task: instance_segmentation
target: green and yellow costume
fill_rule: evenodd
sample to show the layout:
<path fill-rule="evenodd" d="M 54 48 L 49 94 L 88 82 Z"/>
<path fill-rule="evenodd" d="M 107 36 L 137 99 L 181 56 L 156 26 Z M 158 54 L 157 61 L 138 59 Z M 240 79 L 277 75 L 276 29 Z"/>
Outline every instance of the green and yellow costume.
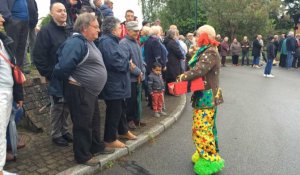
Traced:
<path fill-rule="evenodd" d="M 196 174 L 201 175 L 208 175 L 216 173 L 222 170 L 224 166 L 224 161 L 219 154 L 217 132 L 216 126 L 217 106 L 223 102 L 222 93 L 219 87 L 219 81 L 220 59 L 216 46 L 215 42 L 208 42 L 207 44 L 203 44 L 189 62 L 190 70 L 181 75 L 180 78 L 182 80 L 192 80 L 201 77 L 203 77 L 205 85 L 205 90 L 201 91 L 195 91 L 192 97 L 193 113 L 192 135 L 193 141 L 196 147 L 196 152 L 192 155 L 192 160 L 194 164 L 194 170 Z"/>

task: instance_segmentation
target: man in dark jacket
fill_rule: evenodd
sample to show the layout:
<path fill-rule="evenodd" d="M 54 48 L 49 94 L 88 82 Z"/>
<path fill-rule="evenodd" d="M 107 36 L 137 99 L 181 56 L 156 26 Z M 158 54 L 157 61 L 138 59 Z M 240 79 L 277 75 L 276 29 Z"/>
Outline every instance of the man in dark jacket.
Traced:
<path fill-rule="evenodd" d="M 294 55 L 296 48 L 297 42 L 294 36 L 294 32 L 292 31 L 290 31 L 287 38 L 286 42 L 287 56 L 287 60 L 286 65 L 287 69 L 289 69 L 292 67 L 292 63 L 294 58 L 293 54 Z"/>
<path fill-rule="evenodd" d="M 1 127 L 0 134 L 0 174 L 3 174 L 3 168 L 5 164 L 6 154 L 7 149 L 6 142 L 6 134 L 7 128 L 11 114 L 13 99 L 17 104 L 18 108 L 21 108 L 23 104 L 23 92 L 22 85 L 17 84 L 14 79 L 12 69 L 9 63 L 5 61 L 4 57 L 9 60 L 13 65 L 17 61 L 14 59 L 13 52 L 13 40 L 9 37 L 7 37 L 4 33 L 0 32 L 0 78 L 0 112 L 1 110 L 0 117 L 0 129 Z M 4 19 L 0 13 L 0 27 L 3 27 Z"/>
<path fill-rule="evenodd" d="M 1 0 L 0 3 L 0 11 L 5 19 L 4 28 L 8 36 L 10 36 L 14 41 L 14 49 L 16 54 L 15 55 L 17 63 L 18 66 L 23 67 L 24 63 L 25 50 L 26 46 L 27 39 L 28 33 L 28 26 L 29 14 L 27 0 Z"/>
<path fill-rule="evenodd" d="M 56 3 L 54 2 L 59 2 L 63 4 L 65 6 L 67 14 L 67 21 L 66 21 L 68 28 L 72 28 L 75 22 L 77 15 L 78 15 L 82 5 L 80 0 L 51 0 L 50 3 L 51 4 Z"/>
<path fill-rule="evenodd" d="M 39 33 L 38 32 L 36 43 L 33 52 L 33 59 L 37 69 L 39 71 L 40 75 L 45 77 L 47 81 L 50 81 L 48 89 L 51 101 L 50 113 L 51 119 L 51 131 L 52 139 L 55 144 L 59 146 L 68 146 L 68 142 L 72 142 L 72 136 L 68 133 L 68 129 L 67 118 L 69 114 L 67 106 L 62 100 L 62 91 L 60 92 L 54 89 L 55 86 L 59 86 L 62 82 L 57 81 L 52 79 L 52 74 L 54 67 L 57 62 L 57 56 L 56 52 L 61 45 L 67 38 L 69 36 L 69 32 L 66 29 L 66 22 L 67 16 L 65 6 L 61 3 L 55 3 L 51 5 L 50 11 L 52 18 L 50 23 L 43 27 Z"/>
<path fill-rule="evenodd" d="M 276 58 L 275 53 L 274 37 L 272 36 L 271 35 L 268 39 L 269 42 L 267 46 L 267 62 L 264 72 L 264 77 L 272 78 L 275 76 L 272 74 L 271 73 L 273 62 L 273 60 Z"/>
<path fill-rule="evenodd" d="M 121 33 L 120 22 L 119 20 L 113 17 L 106 17 L 103 22 L 102 26 L 102 30 L 103 34 L 100 39 L 98 47 L 102 53 L 104 62 L 107 70 L 107 82 L 101 94 L 101 98 L 105 99 L 106 107 L 106 120 L 105 127 L 104 140 L 109 147 L 118 148 L 124 148 L 125 144 L 121 142 L 117 139 L 117 132 L 123 137 L 133 140 L 137 137 L 128 130 L 128 126 L 126 118 L 126 106 L 125 99 L 129 98 L 131 97 L 130 64 L 130 55 L 124 51 L 124 47 L 123 49 L 119 44 L 119 38 Z M 133 66 L 131 63 L 131 69 Z"/>
<path fill-rule="evenodd" d="M 259 65 L 260 58 L 262 45 L 260 43 L 260 39 L 261 41 L 262 37 L 261 35 L 257 35 L 256 39 L 253 42 L 253 48 L 252 52 L 253 60 L 252 66 L 256 68 L 260 68 Z"/>

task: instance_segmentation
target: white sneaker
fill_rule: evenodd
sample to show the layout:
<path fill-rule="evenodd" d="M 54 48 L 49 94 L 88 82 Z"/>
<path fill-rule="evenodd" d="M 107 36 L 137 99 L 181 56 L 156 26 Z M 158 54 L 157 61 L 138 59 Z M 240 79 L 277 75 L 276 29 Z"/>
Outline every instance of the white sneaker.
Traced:
<path fill-rule="evenodd" d="M 161 116 L 167 116 L 168 114 L 166 112 L 162 111 L 159 113 Z"/>
<path fill-rule="evenodd" d="M 275 76 L 271 74 L 267 75 L 268 78 L 274 78 Z"/>
<path fill-rule="evenodd" d="M 263 74 L 264 77 L 267 77 L 267 74 Z"/>
<path fill-rule="evenodd" d="M 154 115 L 154 117 L 158 118 L 162 116 L 157 112 L 155 112 Z"/>
<path fill-rule="evenodd" d="M 3 175 L 16 175 L 18 174 L 8 172 L 3 170 Z"/>

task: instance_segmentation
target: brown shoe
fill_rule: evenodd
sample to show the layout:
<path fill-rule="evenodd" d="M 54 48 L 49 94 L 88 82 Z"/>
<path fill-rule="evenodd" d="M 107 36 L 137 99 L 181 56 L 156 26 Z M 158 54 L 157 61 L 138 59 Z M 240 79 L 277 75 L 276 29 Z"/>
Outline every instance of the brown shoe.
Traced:
<path fill-rule="evenodd" d="M 82 163 L 88 166 L 95 166 L 100 165 L 100 161 L 97 159 L 93 157 L 92 158 L 84 163 Z"/>
<path fill-rule="evenodd" d="M 120 141 L 118 140 L 108 143 L 106 143 L 106 147 L 113 148 L 124 148 L 126 145 Z"/>
<path fill-rule="evenodd" d="M 99 154 L 111 154 L 115 152 L 115 149 L 114 148 L 106 147 L 104 149 L 99 152 Z"/>
<path fill-rule="evenodd" d="M 135 140 L 138 138 L 136 136 L 129 131 L 124 135 L 119 135 L 120 138 L 131 140 Z"/>

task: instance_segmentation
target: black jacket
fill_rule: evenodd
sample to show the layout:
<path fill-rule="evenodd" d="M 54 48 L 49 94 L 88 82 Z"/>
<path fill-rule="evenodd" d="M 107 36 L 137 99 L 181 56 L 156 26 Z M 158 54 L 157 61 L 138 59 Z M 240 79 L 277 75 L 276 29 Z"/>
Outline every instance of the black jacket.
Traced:
<path fill-rule="evenodd" d="M 163 53 L 161 48 L 159 39 L 152 36 L 150 36 L 148 40 L 145 42 L 144 49 L 145 60 L 147 67 L 146 65 L 146 70 L 147 74 L 150 74 L 151 72 L 153 63 L 157 61 L 158 62 L 163 65 L 161 66 L 163 67 L 166 65 L 162 63 Z"/>
<path fill-rule="evenodd" d="M 261 50 L 262 46 L 256 38 L 253 42 L 253 45 L 252 56 L 259 57 L 261 53 Z"/>
<path fill-rule="evenodd" d="M 293 37 L 288 37 L 286 43 L 287 52 L 288 51 L 293 52 L 295 52 L 297 44 L 297 40 Z"/>
<path fill-rule="evenodd" d="M 74 24 L 76 20 L 77 16 L 80 12 L 80 11 L 82 4 L 80 0 L 78 0 L 78 2 L 76 5 L 72 6 L 69 2 L 69 0 L 51 0 L 50 3 L 51 4 L 56 3 L 54 2 L 59 2 L 63 4 L 65 6 L 67 13 L 67 24 L 69 27 L 73 27 Z"/>
<path fill-rule="evenodd" d="M 51 80 L 54 67 L 58 60 L 56 52 L 61 45 L 67 38 L 70 34 L 71 33 L 65 29 L 67 28 L 60 26 L 59 26 L 52 20 L 51 19 L 50 23 L 43 27 L 42 28 L 41 30 L 37 35 L 35 46 L 33 50 L 33 60 L 35 64 L 37 69 L 41 75 L 45 77 L 49 80 Z"/>
<path fill-rule="evenodd" d="M 274 59 L 275 57 L 275 47 L 274 43 L 270 42 L 269 44 L 268 42 L 267 49 L 267 58 L 270 59 Z"/>
<path fill-rule="evenodd" d="M 174 39 L 166 38 L 164 42 L 165 45 L 168 51 L 168 55 L 167 70 L 167 78 L 168 82 L 171 81 L 175 81 L 178 75 L 179 75 L 183 72 L 181 68 L 181 65 L 180 60 L 184 58 L 184 56 L 181 51 L 179 45 Z"/>
<path fill-rule="evenodd" d="M 6 50 L 10 56 L 10 59 L 13 64 L 17 63 L 16 62 L 13 51 L 13 41 L 12 39 L 1 32 L 0 33 L 0 41 L 1 39 L 3 43 Z M 14 100 L 15 102 L 22 101 L 23 101 L 24 97 L 23 96 L 23 86 L 19 84 L 16 83 L 14 79 L 13 94 Z M 14 77 L 13 74 L 12 76 Z"/>
<path fill-rule="evenodd" d="M 29 15 L 29 26 L 31 29 L 35 28 L 38 22 L 38 10 L 37 5 L 35 0 L 27 0 L 28 9 Z"/>

